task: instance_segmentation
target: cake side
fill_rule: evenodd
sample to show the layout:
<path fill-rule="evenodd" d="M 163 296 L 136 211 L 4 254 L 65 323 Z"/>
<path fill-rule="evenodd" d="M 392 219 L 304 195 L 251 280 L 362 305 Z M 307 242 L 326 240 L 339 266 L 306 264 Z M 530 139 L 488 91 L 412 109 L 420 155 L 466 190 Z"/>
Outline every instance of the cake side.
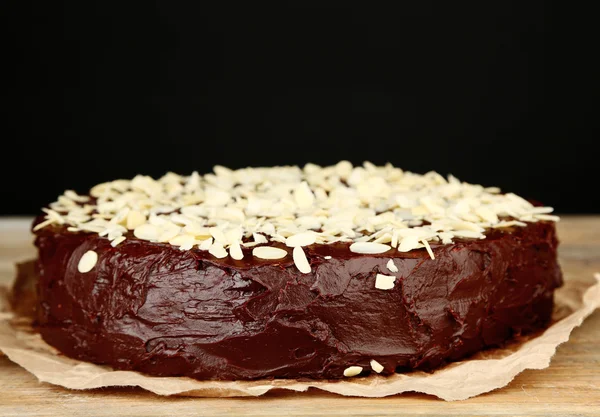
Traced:
<path fill-rule="evenodd" d="M 265 261 L 251 255 L 251 248 L 246 248 L 244 259 L 218 258 L 203 250 L 182 251 L 171 245 L 131 238 L 114 248 L 107 239 L 92 234 L 68 232 L 64 227 L 47 227 L 37 231 L 39 283 L 38 327 L 44 339 L 70 357 L 161 376 L 182 375 L 202 379 L 253 379 L 267 377 L 296 378 L 341 378 L 350 367 L 360 367 L 363 375 L 377 369 L 383 374 L 410 369 L 432 369 L 448 361 L 459 359 L 486 347 L 498 345 L 517 334 L 545 327 L 551 316 L 553 291 L 562 281 L 556 255 L 557 242 L 553 222 L 535 222 L 523 227 L 490 230 L 484 240 L 458 239 L 450 245 L 432 243 L 433 260 L 425 249 L 375 254 L 358 254 L 349 250 L 349 242 L 304 247 L 311 273 L 300 273 L 294 264 L 291 248 L 274 243 L 287 252 L 285 258 Z M 93 269 L 83 274 L 77 270 L 81 256 L 92 249 L 99 257 Z M 396 277 L 392 289 L 376 288 L 377 274 Z"/>

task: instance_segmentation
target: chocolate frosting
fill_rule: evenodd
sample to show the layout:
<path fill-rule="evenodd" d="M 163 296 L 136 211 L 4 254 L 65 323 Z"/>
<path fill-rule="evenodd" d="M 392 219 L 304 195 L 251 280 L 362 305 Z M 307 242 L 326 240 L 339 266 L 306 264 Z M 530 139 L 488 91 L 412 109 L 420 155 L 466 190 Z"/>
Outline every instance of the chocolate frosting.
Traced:
<path fill-rule="evenodd" d="M 403 253 L 394 250 L 376 255 L 350 253 L 347 244 L 315 245 L 305 248 L 312 272 L 302 275 L 293 264 L 290 247 L 286 258 L 279 260 L 258 260 L 245 248 L 243 260 L 217 259 L 201 250 L 182 251 L 170 245 L 138 240 L 132 236 L 113 249 L 109 241 L 94 234 L 67 232 L 63 227 L 51 226 L 38 230 L 35 243 L 39 251 L 37 267 L 39 273 L 37 323 L 43 339 L 69 357 L 159 376 L 187 376 L 199 379 L 242 380 L 268 377 L 287 378 L 341 378 L 346 367 L 361 366 L 364 374 L 371 372 L 370 362 L 373 358 L 384 367 L 383 374 L 414 369 L 431 369 L 488 347 L 498 345 L 516 335 L 544 327 L 550 319 L 553 305 L 553 291 L 563 283 L 557 260 L 557 242 L 554 223 L 538 222 L 519 227 L 489 231 L 485 240 L 458 240 L 452 245 L 433 245 L 434 261 L 424 249 Z M 98 252 L 98 262 L 89 273 L 80 273 L 76 267 L 80 258 L 88 249 Z M 396 276 L 393 290 L 375 289 L 376 273 Z M 385 265 L 392 258 L 399 271 L 392 273 Z"/>

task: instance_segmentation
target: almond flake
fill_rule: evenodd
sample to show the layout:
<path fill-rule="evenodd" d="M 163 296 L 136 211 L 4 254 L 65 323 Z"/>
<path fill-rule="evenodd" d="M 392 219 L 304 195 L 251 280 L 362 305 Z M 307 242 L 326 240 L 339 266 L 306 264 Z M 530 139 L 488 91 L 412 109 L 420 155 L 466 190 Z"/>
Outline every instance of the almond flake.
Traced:
<path fill-rule="evenodd" d="M 425 247 L 429 255 L 432 260 L 435 260 L 435 257 L 433 252 L 427 240 L 422 240 L 421 242 Z"/>
<path fill-rule="evenodd" d="M 398 247 L 398 251 L 401 252 L 408 252 L 414 249 L 422 247 L 418 236 L 407 236 L 402 239 Z"/>
<path fill-rule="evenodd" d="M 350 251 L 355 253 L 366 254 L 377 254 L 384 253 L 390 250 L 392 248 L 388 245 L 380 243 L 366 242 L 354 242 L 350 247 Z"/>
<path fill-rule="evenodd" d="M 395 276 L 391 276 L 380 274 L 376 274 L 375 288 L 383 290 L 388 290 L 394 288 L 394 283 L 396 278 Z"/>
<path fill-rule="evenodd" d="M 263 235 L 258 233 L 253 233 L 253 238 L 255 243 L 256 242 L 258 244 L 264 243 L 268 243 L 268 239 Z"/>
<path fill-rule="evenodd" d="M 526 223 L 514 220 L 510 220 L 512 221 L 502 221 L 491 227 L 495 228 L 499 228 L 516 226 L 523 227 L 527 226 L 527 224 Z"/>
<path fill-rule="evenodd" d="M 98 259 L 98 255 L 94 250 L 89 250 L 83 254 L 78 263 L 78 271 L 81 273 L 86 273 L 92 270 L 96 264 Z"/>
<path fill-rule="evenodd" d="M 169 244 L 170 244 L 174 246 L 178 246 L 181 250 L 189 250 L 193 247 L 196 242 L 194 236 L 190 235 L 178 235 L 169 240 Z"/>
<path fill-rule="evenodd" d="M 252 252 L 253 256 L 261 259 L 270 260 L 281 259 L 287 256 L 288 252 L 280 248 L 273 247 L 267 246 L 263 246 L 259 247 L 255 247 Z"/>
<path fill-rule="evenodd" d="M 315 243 L 316 239 L 315 233 L 311 232 L 305 232 L 303 233 L 296 234 L 288 237 L 285 241 L 286 246 L 291 247 L 309 246 Z"/>
<path fill-rule="evenodd" d="M 332 256 L 324 256 L 324 259 L 328 260 L 332 259 Z"/>
<path fill-rule="evenodd" d="M 126 222 L 126 226 L 128 230 L 133 230 L 142 225 L 146 222 L 146 218 L 141 212 L 134 210 L 130 210 L 127 215 Z"/>
<path fill-rule="evenodd" d="M 398 272 L 398 269 L 393 260 L 394 259 L 391 259 L 387 262 L 386 267 L 392 272 Z"/>
<path fill-rule="evenodd" d="M 296 246 L 293 250 L 293 259 L 296 266 L 301 273 L 306 274 L 311 272 L 311 268 L 304 251 L 301 246 Z"/>
<path fill-rule="evenodd" d="M 216 242 L 227 243 L 227 238 L 224 233 L 223 231 L 216 227 L 211 227 L 209 230 L 210 233 Z"/>
<path fill-rule="evenodd" d="M 479 232 L 465 230 L 461 230 L 459 231 L 454 231 L 452 232 L 455 237 L 464 238 L 473 238 L 475 239 L 484 238 L 485 236 Z"/>
<path fill-rule="evenodd" d="M 370 361 L 370 365 L 373 370 L 377 373 L 381 373 L 384 369 L 384 368 L 380 363 L 373 359 Z"/>
<path fill-rule="evenodd" d="M 551 221 L 555 222 L 559 222 L 560 221 L 560 217 L 555 215 L 543 214 L 534 214 L 534 218 L 540 220 Z"/>
<path fill-rule="evenodd" d="M 212 246 L 213 242 L 213 238 L 211 237 L 203 241 L 202 242 L 199 246 L 199 249 L 208 251 Z"/>
<path fill-rule="evenodd" d="M 118 237 L 117 237 L 111 241 L 111 246 L 114 247 L 115 247 L 127 239 L 126 238 L 125 236 L 120 236 Z"/>
<path fill-rule="evenodd" d="M 309 208 L 313 205 L 315 200 L 315 196 L 306 182 L 302 182 L 295 188 L 294 193 L 294 197 L 295 201 L 299 208 L 304 209 Z"/>
<path fill-rule="evenodd" d="M 55 222 L 53 219 L 48 219 L 44 221 L 43 221 L 36 225 L 33 229 L 34 232 L 43 228 Z"/>
<path fill-rule="evenodd" d="M 209 253 L 219 259 L 227 257 L 228 255 L 227 251 L 224 248 L 222 244 L 216 242 L 214 243 L 213 243 L 209 250 Z"/>
<path fill-rule="evenodd" d="M 157 241 L 161 233 L 160 227 L 150 224 L 145 224 L 138 226 L 134 229 L 133 233 L 136 238 L 144 240 L 153 241 Z"/>
<path fill-rule="evenodd" d="M 360 366 L 350 366 L 343 371 L 343 375 L 346 377 L 353 377 L 358 375 L 362 372 L 363 368 Z"/>
<path fill-rule="evenodd" d="M 244 256 L 240 245 L 237 241 L 231 245 L 229 249 L 229 253 L 232 258 L 236 260 L 242 260 Z"/>
<path fill-rule="evenodd" d="M 493 224 L 498 222 L 499 220 L 497 215 L 491 209 L 481 206 L 483 207 L 476 208 L 475 213 L 485 221 Z"/>

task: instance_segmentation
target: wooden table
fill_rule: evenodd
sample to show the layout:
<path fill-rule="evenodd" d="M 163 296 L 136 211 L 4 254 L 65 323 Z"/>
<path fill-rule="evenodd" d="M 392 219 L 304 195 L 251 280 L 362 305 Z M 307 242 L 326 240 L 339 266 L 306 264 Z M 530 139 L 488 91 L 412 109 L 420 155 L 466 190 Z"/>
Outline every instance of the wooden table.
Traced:
<path fill-rule="evenodd" d="M 306 393 L 271 393 L 259 398 L 221 399 L 186 398 L 169 398 L 161 397 L 133 388 L 76 392 L 38 382 L 33 376 L 4 357 L 0 357 L 0 416 L 114 416 L 121 415 L 144 416 L 166 415 L 179 417 L 191 415 L 219 416 L 224 415 L 265 415 L 269 416 L 332 415 L 357 416 L 418 415 L 453 416 L 480 415 L 515 416 L 544 416 L 555 415 L 600 416 L 600 311 L 596 311 L 582 326 L 574 331 L 569 342 L 560 346 L 549 368 L 541 371 L 529 370 L 519 375 L 508 387 L 461 402 L 446 402 L 422 394 L 406 394 L 380 399 L 346 398 L 314 391 Z M 600 271 L 600 216 L 564 217 L 558 227 L 562 242 L 560 254 L 566 280 L 574 276 L 589 276 Z M 33 255 L 28 228 L 29 219 L 2 219 L 0 223 L 0 281 L 7 282 L 13 276 L 12 263 L 17 260 L 26 259 Z"/>

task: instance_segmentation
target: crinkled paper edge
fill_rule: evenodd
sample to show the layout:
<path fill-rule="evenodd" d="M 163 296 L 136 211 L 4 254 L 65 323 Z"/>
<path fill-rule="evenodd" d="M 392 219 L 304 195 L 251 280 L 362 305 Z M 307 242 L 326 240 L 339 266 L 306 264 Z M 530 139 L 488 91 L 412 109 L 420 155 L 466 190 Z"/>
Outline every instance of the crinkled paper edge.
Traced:
<path fill-rule="evenodd" d="M 541 334 L 506 348 L 485 351 L 468 360 L 451 364 L 432 373 L 416 372 L 405 374 L 397 374 L 387 377 L 377 375 L 338 381 L 285 380 L 233 381 L 199 381 L 182 377 L 153 377 L 130 371 L 115 371 L 110 368 L 66 358 L 44 342 L 38 334 L 32 332 L 27 323 L 7 311 L 7 290 L 0 293 L 0 328 L 0 349 L 8 358 L 33 374 L 41 381 L 76 390 L 116 386 L 138 386 L 159 395 L 178 395 L 212 397 L 260 396 L 275 388 L 302 392 L 311 387 L 346 396 L 383 397 L 410 391 L 430 394 L 449 401 L 466 399 L 505 386 L 518 374 L 527 369 L 542 369 L 548 367 L 558 345 L 567 341 L 572 330 L 583 322 L 600 304 L 600 274 L 595 274 L 595 283 L 567 280 L 564 287 L 555 292 L 556 312 L 560 318 Z"/>

